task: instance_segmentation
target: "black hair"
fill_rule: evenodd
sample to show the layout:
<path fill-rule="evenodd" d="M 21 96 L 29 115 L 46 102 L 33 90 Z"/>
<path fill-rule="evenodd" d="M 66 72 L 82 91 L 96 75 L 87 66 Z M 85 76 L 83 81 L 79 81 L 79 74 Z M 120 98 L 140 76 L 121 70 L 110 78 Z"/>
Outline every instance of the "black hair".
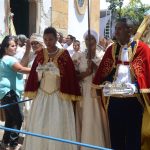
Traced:
<path fill-rule="evenodd" d="M 5 36 L 5 37 L 2 42 L 1 44 L 0 51 L 0 59 L 4 56 L 5 52 L 5 49 L 9 47 L 9 43 L 10 41 L 14 41 L 15 43 L 15 39 L 14 36 L 9 35 Z"/>
<path fill-rule="evenodd" d="M 74 43 L 78 43 L 80 46 L 80 41 L 79 40 L 75 40 Z"/>
<path fill-rule="evenodd" d="M 57 37 L 57 32 L 55 28 L 51 27 L 47 27 L 46 29 L 45 27 L 44 34 L 42 35 L 49 34 L 53 34 L 56 39 Z"/>
<path fill-rule="evenodd" d="M 71 37 L 70 38 L 73 42 L 75 39 L 75 37 L 69 34 L 70 35 L 66 35 Z"/>
<path fill-rule="evenodd" d="M 127 26 L 125 27 L 132 28 L 134 25 L 133 21 L 128 18 L 123 17 L 123 18 L 116 19 L 118 20 L 115 22 L 120 22 L 125 24 Z"/>

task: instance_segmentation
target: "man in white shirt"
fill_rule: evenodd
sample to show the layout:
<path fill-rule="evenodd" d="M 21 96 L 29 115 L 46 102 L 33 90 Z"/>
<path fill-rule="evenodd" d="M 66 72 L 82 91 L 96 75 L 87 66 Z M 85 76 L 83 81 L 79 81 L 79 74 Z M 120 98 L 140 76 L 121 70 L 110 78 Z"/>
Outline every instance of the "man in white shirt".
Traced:
<path fill-rule="evenodd" d="M 74 37 L 72 35 L 68 35 L 66 39 L 66 42 L 63 47 L 65 49 L 67 49 L 71 57 L 72 57 L 73 53 L 74 55 L 74 50 L 73 45 Z"/>
<path fill-rule="evenodd" d="M 93 80 L 93 88 L 100 88 L 100 85 L 107 82 L 107 83 L 104 87 L 103 92 L 105 98 L 104 104 L 107 103 L 107 108 L 110 131 L 111 145 L 112 149 L 119 150 L 141 150 L 141 132 L 143 112 L 143 102 L 145 101 L 149 102 L 149 96 L 150 96 L 148 92 L 150 88 L 150 83 L 147 78 L 150 73 L 150 58 L 149 47 L 144 43 L 138 40 L 132 41 L 130 40 L 131 34 L 131 30 L 133 26 L 132 22 L 126 18 L 122 18 L 117 21 L 115 28 L 115 33 L 116 41 L 109 47 L 108 47 L 102 60 L 95 76 Z M 108 101 L 106 102 L 106 98 Z"/>

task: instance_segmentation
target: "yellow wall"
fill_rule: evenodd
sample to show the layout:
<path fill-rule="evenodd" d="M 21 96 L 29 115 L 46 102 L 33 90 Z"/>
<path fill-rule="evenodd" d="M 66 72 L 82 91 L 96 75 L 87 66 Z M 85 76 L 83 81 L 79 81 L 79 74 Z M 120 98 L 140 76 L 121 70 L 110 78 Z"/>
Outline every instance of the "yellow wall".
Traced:
<path fill-rule="evenodd" d="M 57 30 L 63 32 L 61 33 L 67 34 L 68 24 L 68 0 L 52 0 L 52 26 L 56 28 Z"/>
<path fill-rule="evenodd" d="M 98 32 L 96 33 L 99 33 L 99 28 L 100 14 L 100 0 L 91 0 L 91 5 L 90 10 L 91 14 L 90 18 L 91 22 L 91 29 L 93 29 Z"/>
<path fill-rule="evenodd" d="M 60 31 L 66 35 L 67 35 L 68 27 L 68 4 L 69 0 L 52 0 L 52 26 L 56 28 L 59 32 Z M 90 15 L 91 25 L 91 29 L 93 29 L 97 31 L 98 34 L 99 32 L 99 28 L 100 12 L 100 0 L 90 0 L 92 2 L 90 2 L 91 4 L 90 9 L 91 17 Z M 72 9 L 73 11 L 73 8 Z"/>

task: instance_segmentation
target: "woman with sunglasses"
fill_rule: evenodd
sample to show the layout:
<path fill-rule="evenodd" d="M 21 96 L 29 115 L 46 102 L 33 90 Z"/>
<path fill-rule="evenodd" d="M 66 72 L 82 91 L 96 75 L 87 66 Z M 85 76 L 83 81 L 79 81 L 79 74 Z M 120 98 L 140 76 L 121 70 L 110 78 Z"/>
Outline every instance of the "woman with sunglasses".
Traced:
<path fill-rule="evenodd" d="M 29 62 L 28 67 L 29 67 L 31 68 L 34 61 L 34 60 L 40 51 L 42 51 L 45 46 L 42 35 L 38 33 L 33 33 L 30 37 L 30 41 L 32 50 L 30 52 L 29 58 Z M 29 113 L 31 107 L 32 101 L 27 101 L 24 105 L 24 119 L 23 128 L 26 128 L 26 120 Z M 28 76 L 28 75 L 24 75 L 25 81 L 26 83 Z M 23 98 L 26 99 L 30 99 L 27 97 Z"/>
<path fill-rule="evenodd" d="M 37 33 L 33 33 L 30 38 L 31 45 L 32 51 L 30 54 L 30 58 L 29 67 L 31 67 L 35 58 L 40 51 L 44 48 L 45 48 L 45 46 L 42 35 Z"/>

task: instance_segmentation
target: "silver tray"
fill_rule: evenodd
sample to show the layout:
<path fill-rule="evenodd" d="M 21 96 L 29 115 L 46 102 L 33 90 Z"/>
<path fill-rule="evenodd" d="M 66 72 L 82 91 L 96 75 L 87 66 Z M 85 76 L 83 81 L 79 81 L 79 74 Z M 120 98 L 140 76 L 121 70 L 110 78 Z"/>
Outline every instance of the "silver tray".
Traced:
<path fill-rule="evenodd" d="M 111 96 L 116 95 L 114 96 L 120 95 L 125 96 L 129 95 L 133 95 L 134 93 L 134 89 L 130 86 L 128 85 L 130 84 L 122 83 L 112 83 L 108 82 L 103 85 L 100 86 L 103 88 L 103 92 L 104 96 Z"/>

